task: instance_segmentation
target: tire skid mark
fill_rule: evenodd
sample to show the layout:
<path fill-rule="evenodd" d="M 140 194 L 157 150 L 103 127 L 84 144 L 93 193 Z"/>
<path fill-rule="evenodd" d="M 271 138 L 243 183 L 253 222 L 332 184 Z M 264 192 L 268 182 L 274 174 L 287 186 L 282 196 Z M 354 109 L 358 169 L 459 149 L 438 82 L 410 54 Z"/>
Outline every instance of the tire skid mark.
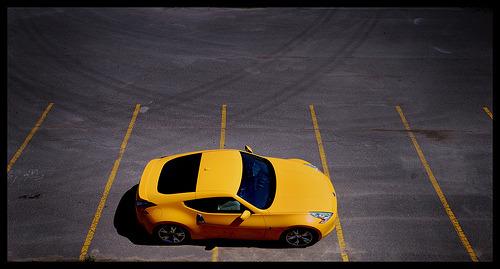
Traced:
<path fill-rule="evenodd" d="M 270 96 L 265 97 L 257 104 L 253 104 L 251 111 L 243 110 L 232 117 L 240 120 L 244 120 L 249 119 L 265 112 L 287 101 L 312 87 L 320 81 L 320 74 L 331 72 L 339 64 L 338 57 L 350 57 L 362 45 L 364 41 L 373 30 L 378 20 L 379 15 L 378 14 L 373 18 L 364 20 L 357 28 L 357 29 L 342 47 L 331 55 L 323 59 L 321 64 L 309 71 L 297 79 L 292 81 L 281 89 L 281 90 L 273 92 Z"/>

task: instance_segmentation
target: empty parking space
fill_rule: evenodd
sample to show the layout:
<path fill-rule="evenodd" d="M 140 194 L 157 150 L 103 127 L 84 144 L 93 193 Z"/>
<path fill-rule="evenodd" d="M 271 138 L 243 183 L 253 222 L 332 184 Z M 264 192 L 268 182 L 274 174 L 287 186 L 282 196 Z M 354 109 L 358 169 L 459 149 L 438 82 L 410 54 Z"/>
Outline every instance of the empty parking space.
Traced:
<path fill-rule="evenodd" d="M 453 260 L 472 261 L 466 249 L 462 244 L 435 191 L 395 108 L 388 106 L 343 106 L 316 107 L 317 113 L 331 120 L 325 124 L 330 127 L 322 130 L 323 143 L 330 156 L 329 161 L 339 200 L 339 212 L 343 217 L 342 226 L 350 260 L 404 260 L 413 261 L 417 260 L 444 261 Z M 486 207 L 483 213 L 489 214 L 491 203 L 491 192 L 479 193 L 470 188 L 478 188 L 473 178 L 481 175 L 464 177 L 463 172 L 486 168 L 491 170 L 491 138 L 470 138 L 485 147 L 483 164 L 476 162 L 474 166 L 451 160 L 465 156 L 468 147 L 458 145 L 462 132 L 457 130 L 453 137 L 448 137 L 436 144 L 439 137 L 432 136 L 432 131 L 421 130 L 416 134 L 434 154 L 446 154 L 448 159 L 436 159 L 434 155 L 430 156 L 439 170 L 435 174 L 449 172 L 455 183 L 445 184 L 451 179 L 443 178 L 440 185 L 455 186 L 452 190 L 443 190 L 451 204 L 456 200 L 464 202 L 466 196 L 469 206 L 479 203 Z M 469 230 L 464 228 L 466 232 L 472 233 L 471 237 L 486 238 L 480 227 L 490 227 L 491 223 L 484 223 L 485 218 L 479 218 L 476 223 L 476 229 Z M 459 222 L 465 227 L 472 218 L 471 212 L 466 213 L 458 206 L 456 214 Z M 482 249 L 491 244 L 491 240 L 485 240 L 480 244 Z M 472 134 L 463 132 L 472 136 L 483 137 L 482 130 Z M 461 198 L 454 196 L 457 189 L 461 189 Z M 468 188 L 465 188 L 463 180 L 469 181 Z M 442 153 L 444 145 L 449 151 Z M 492 229 L 483 229 L 489 234 Z M 485 129 L 491 128 L 484 124 Z M 435 143 L 429 145 L 429 140 Z M 460 220 L 469 219 L 465 222 Z"/>
<path fill-rule="evenodd" d="M 138 104 L 135 109 L 131 120 L 128 127 L 126 134 L 120 147 L 119 155 L 114 164 L 107 182 L 102 196 L 93 219 L 89 230 L 81 251 L 79 258 L 79 260 L 83 261 L 88 253 L 88 249 L 92 241 L 93 236 L 96 230 L 103 210 L 105 206 L 107 197 L 111 188 L 125 151 L 127 144 L 135 123 L 138 114 L 140 109 L 140 104 Z"/>
<path fill-rule="evenodd" d="M 12 247 L 9 254 L 19 255 L 19 259 L 38 259 L 39 255 L 56 259 L 74 259 L 74 254 L 78 244 L 83 245 L 84 237 L 81 232 L 90 225 L 94 214 L 107 179 L 120 150 L 120 141 L 127 130 L 126 115 L 120 116 L 127 108 L 115 108 L 111 112 L 104 110 L 85 111 L 82 106 L 81 114 L 68 114 L 63 105 L 54 104 L 49 115 L 36 133 L 27 148 L 7 175 L 8 183 L 7 199 L 9 206 L 7 213 L 8 219 L 8 241 Z M 115 116 L 114 124 L 108 125 L 91 120 L 93 116 L 105 118 L 110 115 Z M 72 121 L 69 115 L 78 121 Z M 67 243 L 61 245 L 61 240 Z"/>
<path fill-rule="evenodd" d="M 240 9 L 173 8 L 169 9 L 29 8 L 8 8 L 7 177 L 6 183 L 7 221 L 7 261 L 333 261 L 493 261 L 493 194 L 492 15 L 490 10 L 450 8 L 274 8 Z M 195 151 L 222 148 L 243 150 L 247 144 L 256 155 L 303 159 L 328 172 L 337 194 L 340 227 L 312 246 L 302 249 L 284 248 L 274 243 L 233 240 L 202 240 L 179 246 L 162 246 L 153 241 L 136 222 L 134 204 L 135 192 L 146 164 L 153 158 Z"/>
<path fill-rule="evenodd" d="M 396 106 L 396 110 L 397 109 L 402 121 L 415 148 L 431 182 L 440 200 L 462 243 L 467 250 L 472 260 L 477 262 L 478 260 L 476 255 L 469 242 L 458 221 L 448 203 L 443 192 L 432 171 L 420 147 L 410 126 L 402 110 L 399 106 Z"/>

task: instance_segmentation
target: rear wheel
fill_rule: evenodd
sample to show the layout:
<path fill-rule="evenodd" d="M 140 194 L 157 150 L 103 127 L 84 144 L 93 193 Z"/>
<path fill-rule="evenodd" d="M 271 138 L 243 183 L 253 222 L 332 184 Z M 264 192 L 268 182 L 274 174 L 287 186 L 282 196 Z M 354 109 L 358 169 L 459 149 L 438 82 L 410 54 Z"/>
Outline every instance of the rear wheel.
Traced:
<path fill-rule="evenodd" d="M 309 246 L 313 244 L 317 241 L 318 237 L 315 231 L 314 231 L 310 229 L 300 227 L 296 227 L 288 230 L 283 233 L 281 237 L 281 241 L 285 243 L 288 246 L 297 248 L 301 248 Z"/>
<path fill-rule="evenodd" d="M 189 240 L 189 233 L 186 229 L 181 226 L 173 224 L 165 224 L 156 229 L 156 237 L 162 242 L 167 244 L 176 245 L 183 243 L 184 243 Z"/>

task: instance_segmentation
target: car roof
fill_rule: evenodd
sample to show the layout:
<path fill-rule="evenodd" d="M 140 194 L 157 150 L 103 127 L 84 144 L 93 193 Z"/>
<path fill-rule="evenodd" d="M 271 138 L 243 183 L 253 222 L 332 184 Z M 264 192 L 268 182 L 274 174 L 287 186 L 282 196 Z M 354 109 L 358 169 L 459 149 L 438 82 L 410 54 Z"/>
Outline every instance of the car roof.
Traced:
<path fill-rule="evenodd" d="M 240 152 L 237 150 L 214 150 L 203 152 L 200 164 L 196 189 L 197 196 L 205 196 L 211 194 L 225 193 L 228 194 L 233 195 L 237 193 L 241 180 L 243 166 Z"/>

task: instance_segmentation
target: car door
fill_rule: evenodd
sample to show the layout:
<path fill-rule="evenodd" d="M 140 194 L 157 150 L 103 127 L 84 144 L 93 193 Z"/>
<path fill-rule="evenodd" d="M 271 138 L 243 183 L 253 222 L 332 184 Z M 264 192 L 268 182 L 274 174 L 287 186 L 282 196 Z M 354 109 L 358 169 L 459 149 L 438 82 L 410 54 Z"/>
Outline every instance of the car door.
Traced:
<path fill-rule="evenodd" d="M 197 212 L 197 224 L 201 227 L 200 231 L 204 236 L 214 238 L 244 239 L 251 240 L 256 240 L 263 239 L 265 230 L 265 224 L 262 215 L 251 213 L 244 221 L 241 216 L 245 210 L 252 212 L 232 197 L 214 197 L 185 201 L 184 203 L 187 207 Z"/>

